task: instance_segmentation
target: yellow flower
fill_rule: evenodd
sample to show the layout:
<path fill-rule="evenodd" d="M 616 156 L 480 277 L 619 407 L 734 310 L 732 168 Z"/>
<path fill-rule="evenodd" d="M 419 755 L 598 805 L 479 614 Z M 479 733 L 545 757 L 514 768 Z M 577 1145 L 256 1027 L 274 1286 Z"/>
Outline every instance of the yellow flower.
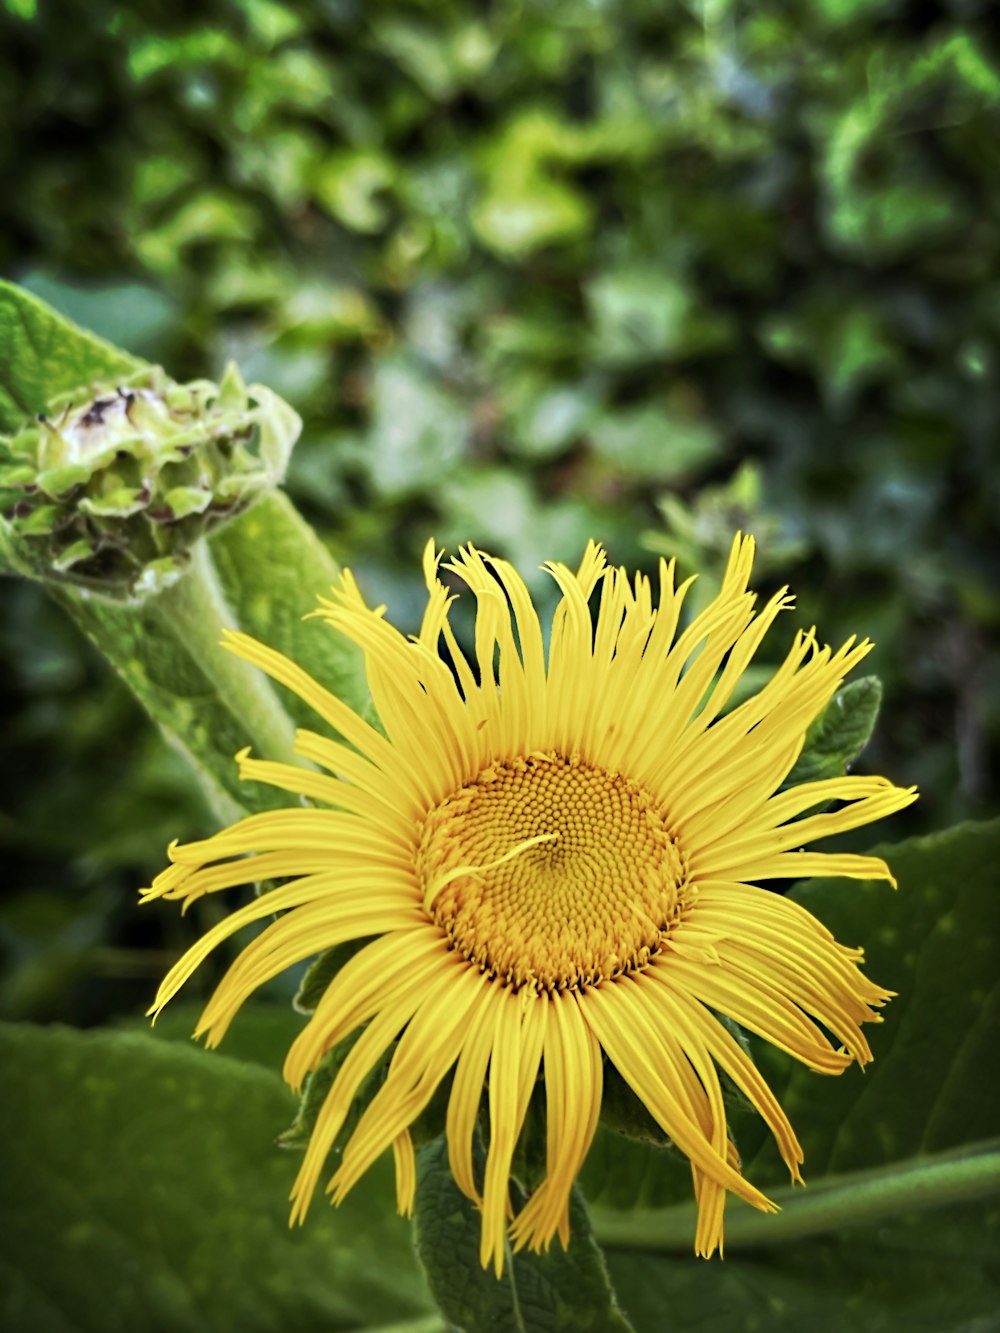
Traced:
<path fill-rule="evenodd" d="M 705 1257 L 721 1246 L 726 1191 L 767 1212 L 774 1205 L 744 1177 L 728 1131 L 719 1074 L 722 1070 L 759 1110 L 796 1181 L 803 1154 L 784 1112 L 751 1060 L 715 1014 L 723 1014 L 824 1074 L 872 1058 L 860 1027 L 890 995 L 860 973 L 861 949 L 844 947 L 806 910 L 755 881 L 817 875 L 893 878 L 879 858 L 795 849 L 902 809 L 916 797 L 880 777 L 846 776 L 777 791 L 799 754 L 807 728 L 872 645 L 851 640 L 835 653 L 800 631 L 783 663 L 759 693 L 725 710 L 769 626 L 790 602 L 783 589 L 758 614 L 748 586 L 753 539 L 736 538 L 720 593 L 684 630 L 678 630 L 685 591 L 662 561 L 656 597 L 649 580 L 606 565 L 602 549 L 591 543 L 576 574 L 560 563 L 546 566 L 561 592 L 547 648 L 527 587 L 511 565 L 468 548 L 447 568 L 476 596 L 475 664 L 466 659 L 448 622 L 452 598 L 438 578 L 439 556 L 429 544 L 424 563 L 429 596 L 419 636 L 409 641 L 365 604 L 349 572 L 315 613 L 361 646 L 383 735 L 284 656 L 237 632 L 226 645 L 308 702 L 341 739 L 299 731 L 296 750 L 311 768 L 238 757 L 243 778 L 272 784 L 317 804 L 252 815 L 206 840 L 179 846 L 146 895 L 190 901 L 223 888 L 276 878 L 288 880 L 213 927 L 166 976 L 151 1012 L 161 1009 L 213 949 L 244 925 L 275 917 L 238 956 L 212 996 L 196 1029 L 214 1047 L 245 1000 L 274 975 L 346 940 L 368 940 L 335 977 L 288 1053 L 284 1074 L 296 1090 L 332 1047 L 360 1030 L 322 1106 L 293 1191 L 293 1220 L 303 1219 L 331 1148 L 366 1077 L 394 1044 L 387 1075 L 351 1134 L 328 1189 L 337 1203 L 384 1150 L 393 1147 L 400 1210 L 412 1208 L 416 1167 L 409 1128 L 450 1073 L 446 1128 L 450 1166 L 458 1187 L 482 1209 L 481 1260 L 501 1271 L 506 1238 L 537 1250 L 569 1237 L 568 1196 L 596 1131 L 607 1060 L 690 1162 L 699 1211 L 695 1247 Z M 508 1186 L 515 1147 L 535 1085 L 544 1086 L 547 1144 L 546 1176 L 513 1219 Z M 490 1131 L 484 1178 L 474 1174 L 471 1139 L 486 1086 Z"/>

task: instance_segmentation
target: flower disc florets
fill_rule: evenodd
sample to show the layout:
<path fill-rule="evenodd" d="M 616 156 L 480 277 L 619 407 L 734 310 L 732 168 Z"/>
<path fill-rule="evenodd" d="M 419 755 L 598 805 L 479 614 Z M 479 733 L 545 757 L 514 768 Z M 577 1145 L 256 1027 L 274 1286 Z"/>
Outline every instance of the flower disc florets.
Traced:
<path fill-rule="evenodd" d="M 203 379 L 183 385 L 170 380 L 159 367 L 149 367 L 126 380 L 94 385 L 54 401 L 47 411 L 11 437 L 0 437 L 0 507 L 11 564 L 32 577 L 75 584 L 117 599 L 140 597 L 169 585 L 184 571 L 192 543 L 247 508 L 265 490 L 279 483 L 301 424 L 296 412 L 262 385 L 245 386 L 237 368 L 231 364 L 219 385 Z"/>
<path fill-rule="evenodd" d="M 621 775 L 552 751 L 491 765 L 429 813 L 424 825 L 417 863 L 428 909 L 463 956 L 509 984 L 557 991 L 592 984 L 646 964 L 676 916 L 683 890 L 681 861 L 661 812 L 648 794 Z"/>

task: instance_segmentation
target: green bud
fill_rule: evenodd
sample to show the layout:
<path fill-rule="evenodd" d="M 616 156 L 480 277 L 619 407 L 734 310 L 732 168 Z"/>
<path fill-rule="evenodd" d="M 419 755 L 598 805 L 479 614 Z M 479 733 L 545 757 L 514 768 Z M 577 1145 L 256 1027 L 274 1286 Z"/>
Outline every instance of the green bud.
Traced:
<path fill-rule="evenodd" d="M 146 367 L 126 380 L 96 384 L 54 400 L 42 415 L 11 436 L 0 436 L 0 533 L 6 558 L 15 569 L 34 578 L 74 584 L 117 600 L 140 600 L 169 586 L 185 572 L 195 542 L 244 511 L 263 493 L 280 484 L 302 422 L 283 400 L 262 385 L 245 386 L 236 366 L 229 365 L 219 386 L 203 379 L 183 385 L 171 381 L 160 367 Z"/>

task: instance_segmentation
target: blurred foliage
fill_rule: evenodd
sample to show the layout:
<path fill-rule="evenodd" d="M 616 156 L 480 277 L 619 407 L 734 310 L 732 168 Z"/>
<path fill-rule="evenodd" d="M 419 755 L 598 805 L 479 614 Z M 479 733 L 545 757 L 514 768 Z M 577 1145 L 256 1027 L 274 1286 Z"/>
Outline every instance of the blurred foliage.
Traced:
<path fill-rule="evenodd" d="M 759 534 L 761 584 L 792 583 L 803 620 L 834 642 L 858 632 L 879 643 L 865 667 L 883 678 L 886 706 L 864 766 L 922 786 L 922 803 L 892 826 L 897 836 L 988 811 L 995 802 L 1000 701 L 996 638 L 1000 289 L 1000 54 L 987 0 L 765 0 L 754 6 L 715 0 L 670 7 L 647 0 L 504 0 L 476 5 L 445 0 L 208 0 L 167 5 L 156 0 L 6 0 L 0 11 L 0 270 L 97 332 L 183 378 L 219 374 L 227 359 L 288 398 L 307 423 L 288 478 L 292 496 L 398 623 L 414 628 L 421 602 L 418 553 L 430 532 L 447 545 L 471 539 L 518 562 L 544 600 L 543 558 L 574 560 L 591 534 L 607 542 L 615 561 L 649 567 L 659 551 L 715 577 L 736 525 Z M 3 840 L 10 897 L 0 908 L 0 941 L 14 967 L 0 992 L 3 1012 L 89 1021 L 145 998 L 159 963 L 135 963 L 131 887 L 157 869 L 166 837 L 198 829 L 182 769 L 141 723 L 133 703 L 34 589 L 3 584 Z M 29 943 L 45 937 L 75 960 L 96 947 L 118 980 L 113 996 L 80 1005 L 71 968 Z"/>

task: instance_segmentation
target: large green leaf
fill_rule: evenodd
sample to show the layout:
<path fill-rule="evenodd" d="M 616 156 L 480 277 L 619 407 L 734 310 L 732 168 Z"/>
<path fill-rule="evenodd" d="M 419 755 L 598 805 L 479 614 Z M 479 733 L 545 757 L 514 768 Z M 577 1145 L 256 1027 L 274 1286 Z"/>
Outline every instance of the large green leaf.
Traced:
<path fill-rule="evenodd" d="M 776 1193 L 785 1211 L 774 1221 L 733 1204 L 726 1261 L 704 1264 L 690 1254 L 695 1218 L 690 1201 L 662 1207 L 682 1198 L 683 1174 L 669 1153 L 599 1138 L 584 1180 L 603 1206 L 640 1202 L 647 1210 L 630 1218 L 595 1211 L 596 1234 L 610 1245 L 609 1265 L 630 1316 L 640 1329 L 661 1327 L 652 1290 L 669 1291 L 675 1327 L 705 1330 L 841 1329 L 847 1320 L 860 1332 L 904 1327 L 932 1331 L 948 1328 L 987 1329 L 1000 1299 L 994 1263 L 999 1213 L 983 1199 L 1000 1194 L 999 1158 L 992 1138 L 1000 1121 L 1000 1081 L 994 1056 L 1000 1040 L 1000 991 L 996 977 L 1000 924 L 994 875 L 1000 848 L 1000 820 L 876 849 L 888 858 L 901 884 L 895 893 L 882 882 L 810 881 L 791 892 L 847 943 L 866 946 L 868 973 L 898 994 L 886 1011 L 885 1022 L 868 1033 L 876 1060 L 864 1073 L 854 1068 L 838 1078 L 822 1078 L 758 1042 L 754 1051 L 789 1114 L 804 1147 L 808 1192 L 782 1190 L 787 1174 L 757 1119 L 738 1118 L 735 1127 L 748 1178 Z"/>
<path fill-rule="evenodd" d="M 42 1333 L 131 1333 L 140 1327 L 173 1333 L 234 1329 L 282 1333 L 395 1328 L 402 1320 L 413 1333 L 436 1333 L 444 1327 L 433 1311 L 411 1248 L 408 1225 L 393 1214 L 391 1173 L 385 1161 L 338 1211 L 318 1200 L 303 1230 L 287 1228 L 287 1195 L 297 1162 L 274 1148 L 274 1135 L 290 1118 L 294 1103 L 276 1073 L 147 1035 L 5 1025 L 0 1030 L 6 1088 L 1 1115 L 3 1168 L 0 1325 Z"/>
<path fill-rule="evenodd" d="M 221 1053 L 227 1060 L 257 1065 L 271 1073 L 280 1072 L 289 1047 L 303 1026 L 303 1019 L 289 1004 L 266 999 L 254 998 L 244 1005 L 225 1038 Z M 158 1015 L 154 1024 L 142 1013 L 131 1014 L 117 1025 L 118 1029 L 162 1042 L 176 1042 L 190 1049 L 192 1035 L 204 1007 L 204 1001 L 185 997 L 183 992 Z"/>
<path fill-rule="evenodd" d="M 0 280 L 0 432 L 13 432 L 28 418 L 42 411 L 53 398 L 100 379 L 129 375 L 142 366 L 142 362 L 67 320 L 42 301 L 14 284 Z"/>
<path fill-rule="evenodd" d="M 822 1236 L 746 1253 L 732 1247 L 724 1260 L 702 1261 L 691 1256 L 667 1258 L 636 1249 L 607 1252 L 608 1264 L 627 1313 L 640 1333 L 658 1333 L 665 1328 L 702 1333 L 825 1333 L 893 1333 L 900 1328 L 919 1333 L 987 1333 L 996 1327 L 995 1315 L 1000 1299 L 995 1273 L 996 1231 L 984 1206 L 956 1205 L 929 1212 L 905 1213 L 873 1225 L 851 1229 L 838 1228 Z"/>

